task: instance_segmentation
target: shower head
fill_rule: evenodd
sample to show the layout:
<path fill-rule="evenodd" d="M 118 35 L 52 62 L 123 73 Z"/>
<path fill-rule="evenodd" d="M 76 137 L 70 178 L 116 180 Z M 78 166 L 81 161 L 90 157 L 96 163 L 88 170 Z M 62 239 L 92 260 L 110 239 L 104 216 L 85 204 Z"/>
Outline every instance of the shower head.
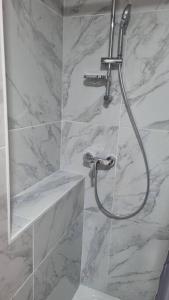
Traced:
<path fill-rule="evenodd" d="M 128 4 L 125 8 L 123 12 L 120 25 L 122 30 L 123 30 L 124 35 L 125 34 L 130 20 L 131 10 L 131 4 Z"/>

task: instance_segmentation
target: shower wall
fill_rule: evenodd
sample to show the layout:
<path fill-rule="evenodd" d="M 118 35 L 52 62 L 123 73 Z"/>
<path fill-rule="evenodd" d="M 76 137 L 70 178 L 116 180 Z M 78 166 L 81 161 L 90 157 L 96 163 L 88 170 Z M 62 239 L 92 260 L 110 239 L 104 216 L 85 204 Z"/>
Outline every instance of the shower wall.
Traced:
<path fill-rule="evenodd" d="M 3 0 L 4 10 L 2 14 L 2 1 L 0 0 L 0 300 L 55 300 L 57 296 L 61 300 L 71 299 L 79 284 L 81 259 L 83 196 L 83 180 L 79 181 L 67 191 L 61 199 L 32 224 L 14 239 L 9 240 L 10 230 L 9 220 L 10 216 L 8 170 L 8 159 L 11 163 L 10 171 L 12 194 L 18 193 L 58 169 L 60 165 L 60 136 L 62 73 L 62 18 L 61 2 L 51 1 Z M 7 105 L 8 103 L 9 133 L 7 127 Z M 10 160 L 8 156 L 8 133 L 9 138 Z M 4 29 L 2 23 L 2 15 L 4 19 Z M 6 95 L 6 79 L 7 83 L 7 98 Z M 4 40 L 5 42 L 5 57 L 4 54 Z M 7 73 L 5 77 L 5 64 Z M 5 32 L 5 39 L 2 37 Z"/>
<path fill-rule="evenodd" d="M 45 177 L 56 171 L 60 166 L 60 135 L 61 107 L 62 77 L 62 24 L 63 22 L 61 2 L 57 1 L 18 1 L 7 0 L 3 2 L 4 6 L 5 49 L 7 81 L 8 110 L 9 128 L 10 160 L 11 195 L 15 195 L 26 189 Z"/>
<path fill-rule="evenodd" d="M 103 96 L 105 91 L 103 87 L 86 87 L 83 83 L 83 77 L 84 73 L 99 74 L 105 72 L 100 70 L 100 57 L 107 55 L 110 14 L 110 1 L 88 1 L 66 0 L 65 5 L 63 52 L 64 69 L 63 80 L 63 110 L 61 164 L 62 168 L 82 173 L 86 176 L 83 249 L 81 280 L 83 284 L 95 288 L 124 300 L 153 300 L 157 290 L 160 273 L 169 249 L 169 204 L 168 200 L 169 190 L 169 109 L 168 101 L 169 87 L 169 22 L 168 18 L 169 8 L 167 1 L 133 1 L 133 7 L 131 19 L 126 38 L 124 66 L 125 83 L 131 106 L 142 136 L 149 163 L 151 182 L 151 189 L 147 205 L 139 215 L 129 221 L 112 221 L 103 216 L 97 209 L 88 169 L 83 166 L 83 153 L 90 150 L 95 154 L 107 155 L 112 153 L 118 157 L 115 169 L 107 173 L 101 172 L 99 179 L 99 194 L 106 208 L 111 209 L 113 203 L 113 211 L 120 214 L 132 212 L 141 202 L 144 196 L 146 185 L 146 177 L 143 161 L 123 104 L 117 79 L 117 73 L 113 71 L 113 101 L 108 109 L 103 108 Z M 121 0 L 118 4 L 119 12 L 126 2 Z"/>

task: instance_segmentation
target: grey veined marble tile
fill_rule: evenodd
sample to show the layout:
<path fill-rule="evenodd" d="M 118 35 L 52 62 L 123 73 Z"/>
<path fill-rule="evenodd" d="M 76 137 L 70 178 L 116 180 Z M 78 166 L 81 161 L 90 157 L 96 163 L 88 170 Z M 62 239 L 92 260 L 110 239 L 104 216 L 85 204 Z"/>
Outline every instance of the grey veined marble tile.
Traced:
<path fill-rule="evenodd" d="M 113 126 L 109 127 L 102 125 L 92 125 L 87 123 L 63 122 L 62 141 L 62 146 L 61 167 L 66 170 L 73 170 L 77 172 L 86 176 L 85 208 L 85 209 L 97 211 L 97 206 L 95 200 L 94 194 L 94 190 L 92 184 L 90 168 L 85 167 L 83 164 L 83 155 L 88 152 L 90 152 L 94 155 L 104 157 L 112 155 L 116 156 L 116 155 L 118 128 Z M 107 172 L 103 171 L 98 173 L 99 188 L 99 192 L 102 202 L 109 208 L 112 204 L 113 198 L 114 182 L 115 172 L 114 174 L 114 168 Z"/>
<path fill-rule="evenodd" d="M 57 298 L 60 300 L 68 300 L 72 298 L 77 289 L 79 285 L 80 279 L 81 259 L 82 239 L 83 215 L 80 215 L 74 224 L 69 228 L 69 232 L 63 238 L 54 250 L 48 256 L 41 264 L 35 273 L 35 300 L 54 300 Z"/>
<path fill-rule="evenodd" d="M 145 221 L 141 222 L 133 221 L 118 222 L 112 226 L 112 230 L 110 252 L 110 260 L 108 282 L 107 292 L 111 295 L 125 300 L 147 300 L 154 299 L 157 292 L 159 279 L 168 251 L 169 245 L 169 234 L 168 228 L 162 227 L 156 224 L 151 224 Z"/>
<path fill-rule="evenodd" d="M 9 246 L 5 247 L 0 253 L 0 269 L 4 271 L 0 273 L 0 299 L 10 300 L 11 298 L 21 286 L 24 282 L 30 275 L 32 272 L 32 231 L 28 230 L 21 236 L 17 240 L 12 242 Z"/>
<path fill-rule="evenodd" d="M 57 14 L 62 15 L 63 15 L 63 4 L 64 0 L 39 0 L 42 2 L 46 4 L 51 8 L 55 10 Z"/>
<path fill-rule="evenodd" d="M 166 226 L 166 230 L 169 224 L 168 215 L 169 204 L 168 200 L 169 186 L 169 159 L 168 155 L 169 149 L 169 132 L 165 132 L 142 130 L 141 134 L 148 160 L 150 175 L 150 191 L 147 203 L 143 210 L 136 218 L 136 220 L 140 220 L 161 226 Z M 146 189 L 146 179 L 145 168 L 140 150 L 133 132 L 131 128 L 121 128 L 119 143 L 119 150 L 117 167 L 117 171 L 114 208 L 119 213 L 125 214 L 133 211 L 140 205 L 144 198 Z"/>
<path fill-rule="evenodd" d="M 0 251 L 2 251 L 7 244 L 8 242 L 8 225 L 7 220 L 8 220 L 7 201 L 7 194 L 6 175 L 6 156 L 5 149 L 1 149 L 0 152 Z"/>
<path fill-rule="evenodd" d="M 10 131 L 9 137 L 10 143 L 10 161 L 11 183 L 11 194 L 14 195 L 24 190 L 35 183 L 54 172 L 59 168 L 60 162 L 60 121 L 50 125 L 45 125 L 34 127 L 27 128 L 19 130 L 14 130 Z"/>
<path fill-rule="evenodd" d="M 99 290 L 103 292 L 106 291 L 108 277 L 108 273 L 109 265 L 108 267 L 109 255 L 110 232 L 111 226 L 111 220 L 107 218 L 99 211 L 98 213 L 86 212 L 85 211 L 84 218 L 83 241 L 82 262 L 81 283 L 89 287 Z"/>
<path fill-rule="evenodd" d="M 2 51 L 3 45 L 1 45 L 0 50 L 0 147 L 1 147 L 5 145 L 5 136 L 4 119 L 4 99 L 3 82 L 3 76 L 5 76 L 5 74 L 2 74 L 2 64 L 4 64 L 4 59 L 2 55 Z M 3 40 L 1 36 L 2 35 L 2 31 L 3 29 L 1 27 L 1 22 L 0 24 L 0 33 L 1 41 Z"/>
<path fill-rule="evenodd" d="M 25 127 L 46 122 L 60 121 L 61 115 L 61 87 L 62 65 L 62 18 L 58 16 L 39 1 L 18 1 L 6 0 L 4 3 L 4 13 L 5 45 L 6 60 L 7 82 L 8 109 L 9 117 L 9 128 Z"/>
<path fill-rule="evenodd" d="M 35 223 L 34 228 L 34 263 L 36 268 L 39 264 L 45 257 L 48 253 L 50 251 L 60 242 L 61 238 L 67 234 L 68 234 L 71 226 L 76 223 L 79 216 L 82 213 L 84 204 L 84 182 L 82 181 L 64 196 L 60 200 L 55 206 L 48 211 Z"/>
<path fill-rule="evenodd" d="M 34 300 L 33 297 L 33 275 L 31 275 L 31 276 L 17 292 L 12 299 L 13 300 Z"/>
<path fill-rule="evenodd" d="M 105 124 L 105 119 L 107 125 L 118 125 L 119 120 L 121 97 L 119 90 L 119 85 L 117 81 L 117 73 L 113 72 L 112 85 L 112 90 L 113 100 L 108 109 L 103 107 L 104 100 L 105 86 L 97 87 L 93 87 L 84 85 L 84 74 L 106 74 L 105 70 L 101 70 L 101 65 L 100 61 L 103 56 L 107 55 L 108 49 L 109 23 L 109 17 L 103 16 L 87 16 L 83 17 L 69 17 L 64 19 L 64 53 L 63 58 L 64 62 L 63 93 L 63 119 L 71 121 L 74 121 L 99 124 Z"/>
<path fill-rule="evenodd" d="M 111 6 L 112 4 L 112 0 L 103 0 L 105 1 L 99 0 L 65 0 L 64 7 L 64 14 L 65 16 L 74 15 L 92 15 L 101 14 L 110 13 Z M 127 4 L 130 1 L 124 0 L 119 0 L 117 1 L 116 2 L 116 7 L 118 10 Z"/>
<path fill-rule="evenodd" d="M 90 15 L 101 14 L 110 13 L 111 6 L 113 0 L 103 0 L 105 1 L 97 0 L 65 0 L 65 5 L 64 12 L 65 16 L 76 15 Z M 169 1 L 167 0 L 129 0 L 118 0 L 117 2 L 116 0 L 117 8 L 118 10 L 123 8 L 126 4 L 131 3 L 132 3 L 134 12 L 135 11 L 151 11 L 161 9 L 168 9 L 169 7 Z"/>
<path fill-rule="evenodd" d="M 169 67 L 168 63 L 169 57 L 169 27 L 168 12 L 163 10 L 157 13 L 141 13 L 131 17 L 131 23 L 129 27 L 128 34 L 126 52 L 125 81 L 128 95 L 132 109 L 139 127 L 142 127 L 160 130 L 169 130 L 169 104 L 168 100 L 169 86 Z M 126 114 L 123 109 L 122 118 L 122 125 L 128 124 L 128 119 Z"/>

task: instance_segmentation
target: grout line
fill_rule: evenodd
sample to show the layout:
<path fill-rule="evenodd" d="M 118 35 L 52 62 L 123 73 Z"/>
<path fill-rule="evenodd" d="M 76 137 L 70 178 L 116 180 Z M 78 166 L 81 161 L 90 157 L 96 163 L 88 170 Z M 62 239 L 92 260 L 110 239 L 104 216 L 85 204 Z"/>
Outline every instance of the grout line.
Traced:
<path fill-rule="evenodd" d="M 35 221 L 32 225 L 32 234 L 33 242 L 32 249 L 33 263 L 33 270 L 32 274 L 33 278 L 33 300 L 34 300 L 34 299 L 35 295 L 34 297 L 35 283 L 34 276 L 35 276 L 34 272 L 35 266 L 35 241 L 34 243 L 35 239 L 35 230 L 34 229 Z"/>
<path fill-rule="evenodd" d="M 56 121 L 55 121 L 43 123 L 30 126 L 23 127 L 11 129 L 9 129 L 9 132 L 13 132 L 18 131 L 25 130 L 38 127 L 43 127 L 56 124 L 58 123 L 58 124 L 62 121 L 60 120 Z"/>
<path fill-rule="evenodd" d="M 17 293 L 19 293 L 27 282 L 28 282 L 33 274 L 32 272 L 26 279 L 23 283 L 12 296 L 11 300 L 13 300 L 16 295 L 17 297 Z"/>
<path fill-rule="evenodd" d="M 31 229 L 31 227 L 35 225 L 36 222 L 39 222 L 40 219 L 53 208 L 58 203 L 68 194 L 82 182 L 85 180 L 85 176 L 75 172 L 71 172 L 71 175 L 72 174 L 81 175 L 81 177 L 76 180 L 73 181 L 71 187 L 70 187 L 62 193 L 56 201 L 49 206 L 42 210 L 43 211 L 34 218 L 32 219 L 28 219 L 24 218 L 29 222 L 27 224 L 17 231 L 14 235 L 10 235 L 9 242 L 9 244 L 11 244 L 21 235 L 27 230 Z M 62 171 L 69 172 L 71 171 L 66 170 L 60 170 Z M 51 176 L 50 174 L 49 176 Z"/>
<path fill-rule="evenodd" d="M 168 130 L 158 129 L 154 129 L 143 127 L 138 127 L 139 130 L 151 132 L 158 133 L 158 132 L 161 133 L 169 133 L 169 128 Z M 121 128 L 132 129 L 132 127 L 128 125 L 129 126 L 125 125 L 121 125 Z"/>
<path fill-rule="evenodd" d="M 60 13 L 56 10 L 47 4 L 43 1 L 37 0 L 39 3 L 40 4 L 43 6 L 44 6 L 50 11 L 59 17 L 62 17 L 63 19 L 63 14 Z"/>
<path fill-rule="evenodd" d="M 84 125 L 93 127 L 100 126 L 108 127 L 110 126 L 102 123 L 97 123 L 83 122 L 67 120 L 62 120 L 62 123 L 70 123 L 82 125 L 84 126 Z M 168 130 L 166 129 L 155 129 L 147 127 L 142 127 L 138 126 L 138 129 L 141 130 L 156 132 L 161 132 L 165 133 L 169 132 L 169 128 Z M 130 126 L 128 125 L 120 125 L 120 127 L 126 128 L 130 128 Z M 112 124 L 113 127 L 118 128 L 119 126 L 119 124 L 114 124 L 114 125 Z M 122 102 L 121 113 L 122 111 L 123 105 L 123 101 L 121 101 Z"/>
<path fill-rule="evenodd" d="M 133 8 L 132 13 L 132 15 L 143 14 L 159 13 L 164 12 L 164 13 L 169 12 L 169 7 L 167 8 L 155 8 L 151 10 L 151 9 L 146 10 L 146 8 L 142 10 L 137 8 Z M 67 15 L 63 15 L 63 18 L 74 18 L 91 17 L 97 17 L 105 16 L 105 17 L 110 15 L 110 9 L 109 11 L 100 13 L 87 14 L 81 13 L 83 14 L 78 14 L 72 15 L 74 14 Z M 121 16 L 123 8 L 119 9 L 118 9 L 116 13 L 116 16 Z"/>

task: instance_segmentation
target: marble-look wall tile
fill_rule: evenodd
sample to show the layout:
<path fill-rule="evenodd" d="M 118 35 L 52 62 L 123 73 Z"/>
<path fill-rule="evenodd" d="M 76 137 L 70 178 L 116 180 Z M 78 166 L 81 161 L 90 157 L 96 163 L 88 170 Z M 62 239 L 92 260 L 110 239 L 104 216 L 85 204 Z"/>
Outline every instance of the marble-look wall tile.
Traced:
<path fill-rule="evenodd" d="M 64 0 L 39 0 L 49 6 L 51 8 L 55 10 L 57 14 L 61 15 L 62 17 L 63 13 L 63 6 Z"/>
<path fill-rule="evenodd" d="M 12 299 L 13 300 L 34 300 L 33 297 L 33 275 L 31 275 L 31 276 L 17 292 Z"/>
<path fill-rule="evenodd" d="M 10 300 L 13 295 L 29 276 L 32 272 L 32 231 L 28 230 L 21 236 L 17 240 L 12 242 L 9 246 L 5 247 L 0 253 L 0 271 L 1 269 L 0 276 L 0 300 Z"/>
<path fill-rule="evenodd" d="M 77 289 L 79 285 L 80 280 L 81 258 L 82 240 L 83 218 L 81 214 L 74 224 L 69 228 L 69 232 L 62 239 L 55 249 L 48 256 L 41 264 L 35 273 L 35 300 L 56 300 L 57 297 L 60 300 L 70 300 L 73 296 Z"/>
<path fill-rule="evenodd" d="M 168 64 L 169 56 L 169 23 L 167 10 L 158 12 L 132 15 L 128 32 L 126 52 L 125 75 L 126 86 L 131 106 L 139 127 L 141 127 L 164 130 L 169 130 L 169 106 L 168 102 L 169 84 L 169 68 Z M 128 124 L 128 118 L 123 109 L 122 118 L 122 126 Z"/>
<path fill-rule="evenodd" d="M 58 16 L 39 1 L 34 1 L 4 0 L 4 20 L 5 42 L 6 65 L 7 77 L 7 89 L 8 103 L 9 125 L 10 128 L 20 128 L 47 122 L 60 121 L 61 117 L 61 88 L 62 66 L 62 17 Z"/>
<path fill-rule="evenodd" d="M 107 55 L 108 49 L 109 21 L 109 17 L 103 16 L 87 16 L 83 17 L 70 17 L 64 19 L 64 49 L 63 60 L 64 64 L 63 85 L 63 119 L 67 120 L 99 124 L 105 124 L 106 119 L 106 125 L 118 125 L 119 120 L 121 97 L 119 90 L 119 86 L 117 82 L 117 74 L 114 72 L 112 91 L 114 96 L 111 104 L 108 109 L 103 107 L 104 100 L 105 86 L 97 87 L 93 87 L 84 85 L 84 80 L 83 78 L 84 74 L 105 74 L 105 70 L 101 70 L 101 65 L 100 61 L 103 56 Z"/>
<path fill-rule="evenodd" d="M 169 132 L 163 132 L 146 130 L 142 130 L 141 133 L 148 159 L 150 174 L 150 192 L 147 203 L 142 212 L 130 221 L 120 222 L 115 222 L 112 224 L 110 262 L 107 292 L 124 300 L 145 299 L 145 300 L 154 299 L 158 286 L 159 277 L 169 248 L 169 225 L 168 214 L 169 206 L 168 202 L 169 186 L 169 161 L 168 157 L 169 147 Z M 131 128 L 122 128 L 120 132 L 119 145 L 119 153 L 118 157 L 117 170 L 114 210 L 117 214 L 127 214 L 133 212 L 141 203 L 145 195 L 146 185 L 146 176 L 142 157 L 134 135 Z"/>
<path fill-rule="evenodd" d="M 65 0 L 64 14 L 65 16 L 76 15 L 90 15 L 110 13 L 112 2 L 112 0 L 103 0 L 105 1 L 97 0 Z M 122 9 L 126 4 L 131 3 L 132 3 L 134 11 L 151 11 L 165 9 L 169 9 L 169 1 L 167 0 L 118 0 L 119 1 L 116 1 L 118 10 Z"/>
<path fill-rule="evenodd" d="M 83 235 L 82 262 L 81 279 L 81 283 L 85 285 L 102 291 L 106 291 L 107 286 L 108 274 L 109 265 L 108 267 L 109 250 L 110 234 L 111 225 L 111 221 L 99 212 L 98 213 L 86 212 L 85 211 L 84 218 Z"/>
<path fill-rule="evenodd" d="M 168 204 L 169 182 L 169 160 L 168 156 L 169 148 L 169 132 L 165 132 L 142 130 L 141 134 L 148 160 L 150 175 L 150 192 L 147 204 L 141 213 L 135 218 L 138 219 L 157 224 L 160 226 L 169 226 L 168 218 L 169 202 Z M 131 128 L 121 128 L 119 142 L 119 151 L 116 175 L 115 208 L 122 213 L 127 213 L 133 211 L 143 200 L 146 189 L 146 178 L 145 169 L 142 156 L 134 134 Z"/>
<path fill-rule="evenodd" d="M 0 251 L 4 249 L 4 248 L 7 244 L 8 228 L 7 220 L 7 216 L 8 212 L 7 211 L 7 195 L 6 176 L 6 156 L 5 149 L 0 149 Z"/>
<path fill-rule="evenodd" d="M 83 210 L 84 202 L 84 180 L 76 186 L 68 193 L 52 208 L 34 224 L 34 263 L 36 268 L 45 257 L 52 248 L 56 247 L 56 246 L 64 235 L 68 234 L 69 230 L 76 222 Z"/>
<path fill-rule="evenodd" d="M 145 220 L 140 222 L 134 221 L 117 222 L 113 224 L 111 237 L 110 260 L 108 282 L 107 292 L 111 295 L 125 300 L 147 300 L 154 299 L 158 289 L 159 277 L 169 249 L 169 232 L 168 227 L 161 227 L 154 221 L 154 225 Z"/>
<path fill-rule="evenodd" d="M 56 122 L 56 123 L 34 127 L 26 128 L 19 130 L 14 130 L 10 131 L 9 135 L 10 153 L 10 164 L 11 186 L 11 194 L 14 195 L 34 184 L 45 177 L 49 175 L 58 169 L 60 165 L 60 122 Z"/>
<path fill-rule="evenodd" d="M 3 78 L 2 69 L 2 65 L 4 58 L 2 58 L 2 45 L 0 45 L 0 147 L 4 146 L 5 144 L 5 136 L 4 119 L 4 107 L 3 90 Z M 0 33 L 2 29 L 0 26 Z M 1 27 L 1 22 L 0 25 Z"/>
<path fill-rule="evenodd" d="M 68 170 L 77 172 L 86 176 L 85 206 L 85 209 L 92 210 L 96 210 L 96 206 L 93 187 L 92 186 L 91 173 L 90 169 L 83 165 L 83 155 L 88 152 L 90 152 L 97 156 L 106 157 L 112 155 L 116 156 L 117 138 L 118 132 L 118 128 L 113 126 L 109 127 L 107 126 L 99 125 L 91 126 L 89 123 L 63 122 L 62 138 L 61 163 L 61 168 Z M 98 176 L 99 186 L 99 192 L 100 196 L 106 207 L 110 207 L 112 203 L 113 186 L 114 178 L 114 169 L 111 169 L 109 172 L 105 171 L 99 172 Z"/>

